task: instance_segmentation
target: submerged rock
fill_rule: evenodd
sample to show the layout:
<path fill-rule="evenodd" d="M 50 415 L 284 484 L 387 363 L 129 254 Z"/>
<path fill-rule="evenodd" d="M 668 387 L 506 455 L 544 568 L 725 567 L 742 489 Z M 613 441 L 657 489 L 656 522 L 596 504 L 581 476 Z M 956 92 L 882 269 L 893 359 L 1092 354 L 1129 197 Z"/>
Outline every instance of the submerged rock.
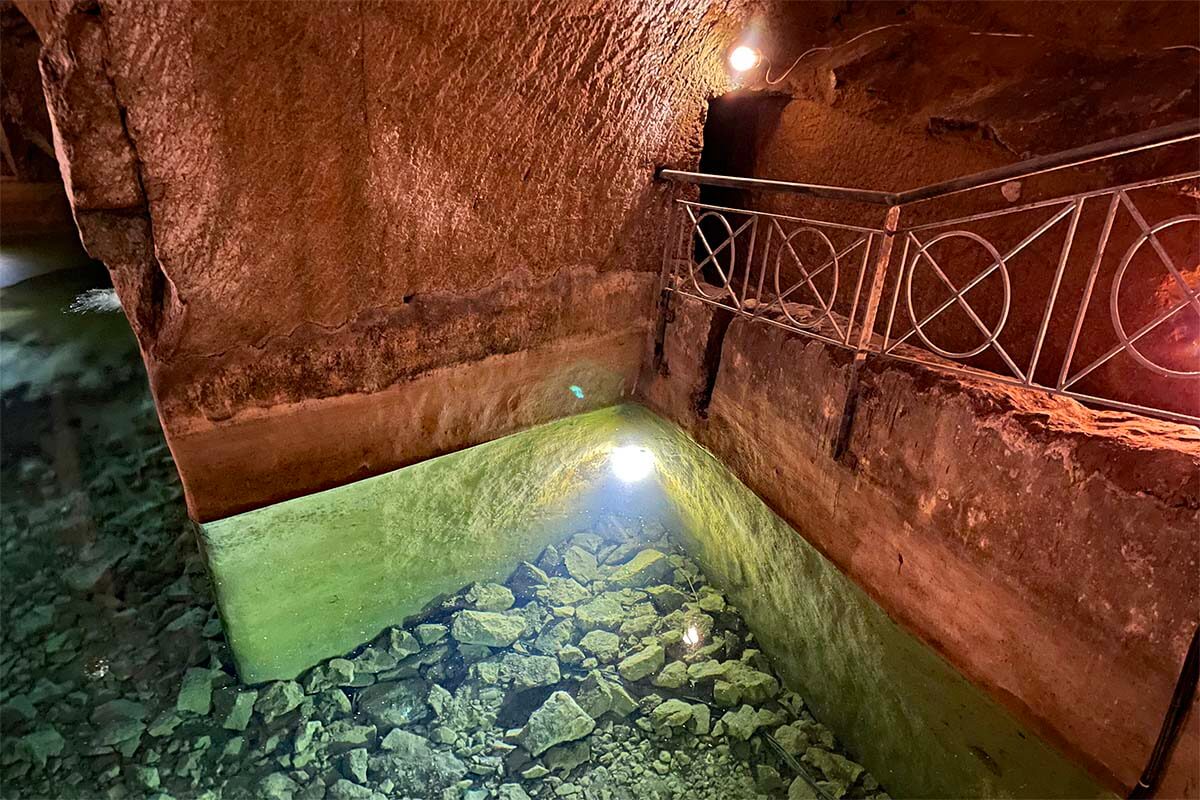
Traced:
<path fill-rule="evenodd" d="M 590 734 L 595 727 L 595 720 L 577 704 L 572 697 L 563 691 L 553 693 L 540 708 L 533 712 L 528 722 L 518 737 L 518 741 L 532 756 L 539 756 L 553 746 L 567 742 L 574 741 Z"/>
<path fill-rule="evenodd" d="M 144 720 L 148 712 L 143 704 L 122 699 L 110 701 L 96 708 L 91 717 L 91 721 L 96 727 L 95 745 L 99 747 L 115 746 L 131 742 L 134 748 L 147 727 Z"/>
<path fill-rule="evenodd" d="M 509 653 L 502 658 L 498 674 L 499 680 L 504 683 L 510 683 L 519 689 L 526 689 L 557 684 L 561 678 L 558 659 L 550 656 L 524 655 Z"/>
<path fill-rule="evenodd" d="M 587 738 L 570 743 L 556 746 L 547 751 L 543 756 L 544 765 L 553 772 L 564 774 L 568 773 L 581 764 L 588 762 L 591 758 L 591 748 Z"/>
<path fill-rule="evenodd" d="M 594 630 L 587 633 L 579 642 L 579 648 L 586 653 L 595 657 L 600 663 L 609 663 L 615 660 L 619 654 L 620 644 L 620 638 L 617 634 L 602 630 Z"/>
<path fill-rule="evenodd" d="M 414 630 L 415 636 L 423 646 L 428 646 L 436 643 L 442 639 L 448 634 L 449 630 L 445 625 L 427 623 L 418 625 Z"/>
<path fill-rule="evenodd" d="M 468 771 L 466 765 L 452 754 L 434 749 L 429 741 L 422 736 L 398 729 L 392 731 L 384 741 L 386 753 L 369 759 L 369 773 L 390 779 L 401 796 L 408 794 L 421 797 L 433 795 L 466 775 Z"/>
<path fill-rule="evenodd" d="M 539 588 L 536 592 L 537 599 L 546 604 L 553 607 L 567 606 L 576 604 L 591 597 L 591 593 L 581 584 L 572 578 L 555 577 L 549 579 L 544 587 Z"/>
<path fill-rule="evenodd" d="M 807 780 L 802 777 L 797 777 L 792 782 L 788 791 L 787 800 L 821 800 L 815 788 L 809 784 Z"/>
<path fill-rule="evenodd" d="M 611 595 L 605 594 L 579 606 L 575 610 L 575 617 L 583 631 L 590 631 L 600 629 L 613 630 L 619 627 L 625 616 L 624 610 L 619 602 Z"/>
<path fill-rule="evenodd" d="M 515 601 L 514 594 L 509 588 L 502 585 L 491 583 L 477 584 L 472 585 L 465 598 L 477 609 L 481 611 L 503 611 L 512 607 Z"/>
<path fill-rule="evenodd" d="M 684 593 L 673 586 L 666 584 L 649 586 L 646 590 L 655 608 L 662 614 L 668 614 L 680 609 L 688 599 Z"/>
<path fill-rule="evenodd" d="M 49 757 L 59 755 L 64 751 L 65 740 L 53 726 L 46 726 L 20 738 L 18 746 L 18 753 L 25 759 L 41 767 L 45 766 Z"/>
<path fill-rule="evenodd" d="M 641 550 L 631 561 L 618 567 L 608 576 L 607 581 L 610 585 L 623 588 L 642 587 L 662 582 L 673 573 L 674 568 L 665 554 L 658 550 Z"/>
<path fill-rule="evenodd" d="M 336 781 L 328 788 L 324 796 L 326 800 L 386 800 L 386 796 L 371 789 L 343 778 Z"/>
<path fill-rule="evenodd" d="M 256 701 L 255 708 L 263 717 L 264 721 L 268 723 L 298 707 L 304 701 L 304 694 L 299 685 L 293 681 L 283 681 L 272 684 Z"/>
<path fill-rule="evenodd" d="M 693 713 L 692 705 L 682 700 L 672 698 L 665 701 L 654 708 L 650 715 L 652 720 L 660 726 L 673 727 L 681 727 L 691 721 Z"/>
<path fill-rule="evenodd" d="M 369 719 L 381 728 L 400 727 L 424 720 L 430 716 L 430 710 L 426 700 L 429 693 L 429 684 L 422 679 L 409 679 L 391 682 L 381 682 L 367 688 L 359 695 L 358 708 Z"/>
<path fill-rule="evenodd" d="M 570 619 L 564 619 L 553 624 L 540 634 L 535 641 L 534 649 L 547 654 L 556 654 L 564 647 L 573 641 L 575 633 L 575 623 Z"/>
<path fill-rule="evenodd" d="M 530 800 L 530 796 L 519 784 L 511 783 L 501 784 L 497 791 L 497 800 Z"/>
<path fill-rule="evenodd" d="M 451 636 L 460 643 L 482 645 L 493 647 L 506 647 L 514 643 L 523 633 L 525 626 L 524 620 L 519 617 L 490 612 L 472 611 L 463 611 L 456 615 L 451 630 Z"/>
<path fill-rule="evenodd" d="M 687 666 L 681 661 L 673 661 L 665 666 L 654 679 L 653 684 L 657 687 L 672 689 L 678 689 L 684 686 L 688 683 L 688 675 Z"/>
<path fill-rule="evenodd" d="M 611 709 L 613 704 L 613 694 L 608 682 L 604 680 L 599 671 L 593 670 L 587 676 L 580 686 L 575 697 L 577 703 L 588 715 L 597 720 Z"/>
<path fill-rule="evenodd" d="M 386 650 L 371 646 L 364 649 L 353 661 L 352 682 L 355 676 L 366 675 L 373 675 L 393 669 L 397 666 L 398 660 L 396 656 Z"/>
<path fill-rule="evenodd" d="M 765 709 L 755 709 L 748 705 L 742 705 L 738 710 L 728 712 L 722 717 L 721 721 L 727 734 L 737 740 L 746 741 L 759 729 L 777 724 L 781 721 L 775 713 Z"/>
<path fill-rule="evenodd" d="M 622 677 L 629 681 L 634 682 L 642 680 L 654 674 L 663 667 L 665 656 L 662 646 L 657 645 L 651 645 L 631 655 L 620 662 L 618 670 Z"/>
<path fill-rule="evenodd" d="M 229 730 L 240 731 L 245 731 L 251 719 L 258 694 L 253 690 L 236 692 L 222 720 L 222 727 Z"/>
<path fill-rule="evenodd" d="M 264 800 L 293 800 L 296 793 L 300 788 L 298 784 L 282 772 L 276 772 L 263 777 L 259 783 L 258 790 L 260 797 Z"/>
<path fill-rule="evenodd" d="M 596 558 L 592 553 L 579 546 L 571 546 L 565 553 L 563 557 L 564 565 L 569 575 L 581 584 L 586 584 L 596 581 L 600 576 Z"/>
<path fill-rule="evenodd" d="M 536 589 L 547 585 L 549 578 L 542 569 L 528 562 L 522 562 L 516 568 L 507 583 L 509 587 L 514 594 L 515 598 L 526 601 L 534 599 Z"/>
<path fill-rule="evenodd" d="M 810 746 L 802 759 L 805 763 L 819 770 L 825 776 L 827 780 L 839 783 L 846 787 L 853 785 L 865 771 L 864 767 L 838 754 Z"/>
<path fill-rule="evenodd" d="M 198 714 L 207 715 L 212 709 L 212 692 L 213 674 L 211 670 L 205 669 L 191 668 L 185 673 L 183 682 L 177 697 L 176 708 L 180 711 L 187 711 Z"/>

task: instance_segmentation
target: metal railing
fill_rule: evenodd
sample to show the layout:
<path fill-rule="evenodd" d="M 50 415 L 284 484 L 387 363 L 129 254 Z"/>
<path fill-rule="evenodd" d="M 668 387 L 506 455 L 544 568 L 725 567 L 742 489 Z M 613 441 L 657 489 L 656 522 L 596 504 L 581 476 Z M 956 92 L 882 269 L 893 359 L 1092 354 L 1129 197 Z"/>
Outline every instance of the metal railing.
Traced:
<path fill-rule="evenodd" d="M 906 227 L 899 224 L 903 206 L 1051 171 L 1200 139 L 1200 121 L 1188 121 L 905 192 L 893 193 L 662 170 L 661 177 L 679 182 L 887 206 L 886 218 L 872 226 L 674 199 L 664 256 L 665 298 L 672 294 L 722 307 L 738 315 L 855 351 L 855 367 L 871 355 L 919 363 L 1094 404 L 1200 425 L 1200 247 L 1195 171 Z M 1154 334 L 1172 331 L 1170 347 L 1147 346 Z M 1140 285 L 1128 279 L 1135 261 L 1139 265 Z M 1174 189 L 1175 204 L 1162 202 L 1164 189 Z M 1144 370 L 1148 379 L 1129 378 L 1130 371 Z M 1038 269 L 1023 263 L 1037 258 L 1046 262 Z M 1190 261 L 1177 264 L 1181 250 Z M 1147 282 L 1147 268 L 1159 273 Z M 1121 376 L 1104 373 L 1120 367 Z"/>

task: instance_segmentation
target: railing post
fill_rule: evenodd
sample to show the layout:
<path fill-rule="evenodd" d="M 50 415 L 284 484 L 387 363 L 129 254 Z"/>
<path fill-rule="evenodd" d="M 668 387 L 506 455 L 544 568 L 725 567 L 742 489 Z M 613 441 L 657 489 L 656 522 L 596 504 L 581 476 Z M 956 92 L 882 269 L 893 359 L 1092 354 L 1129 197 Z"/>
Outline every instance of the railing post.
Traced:
<path fill-rule="evenodd" d="M 886 214 L 883 232 L 871 282 L 855 352 L 855 364 L 863 360 L 869 348 L 887 274 L 901 210 L 901 206 L 890 206 Z"/>
<path fill-rule="evenodd" d="M 657 375 L 664 375 L 666 327 L 671 320 L 671 298 L 674 281 L 674 266 L 672 260 L 677 254 L 672 251 L 678 245 L 677 236 L 678 214 L 673 191 L 668 191 L 667 210 L 667 234 L 665 238 L 663 253 L 663 261 L 659 277 L 659 295 L 656 307 L 656 317 L 652 363 L 652 370 Z"/>
<path fill-rule="evenodd" d="M 876 317 L 882 296 L 901 210 L 900 206 L 894 205 L 887 210 L 882 235 L 863 316 L 850 373 L 842 416 L 832 453 L 834 460 L 842 460 L 847 451 L 858 401 L 860 368 L 869 350 Z"/>

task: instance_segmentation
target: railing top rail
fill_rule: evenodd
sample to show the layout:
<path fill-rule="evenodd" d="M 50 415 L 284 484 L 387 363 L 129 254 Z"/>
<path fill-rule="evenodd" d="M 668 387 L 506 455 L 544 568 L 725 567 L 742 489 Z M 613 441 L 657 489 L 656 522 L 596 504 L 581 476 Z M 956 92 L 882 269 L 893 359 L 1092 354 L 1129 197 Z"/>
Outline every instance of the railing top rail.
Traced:
<path fill-rule="evenodd" d="M 1194 139 L 1200 139 L 1200 119 L 1192 119 L 1037 157 L 1012 164 L 897 193 L 833 186 L 754 178 L 733 177 L 661 168 L 657 174 L 660 178 L 687 183 L 738 189 L 782 192 L 838 200 L 845 200 L 885 206 L 907 205 L 1062 169 L 1080 166 L 1100 160 Z"/>
<path fill-rule="evenodd" d="M 829 199 L 854 201 L 886 206 L 893 205 L 894 194 L 884 192 L 831 186 L 762 179 L 715 175 L 669 169 L 662 169 L 657 173 L 661 178 L 679 182 L 738 189 L 770 191 L 805 195 Z"/>
<path fill-rule="evenodd" d="M 900 205 L 923 201 L 1058 170 L 1080 166 L 1097 161 L 1193 139 L 1200 138 L 1200 119 L 1193 119 L 1155 128 L 1029 159 L 1009 165 L 901 192 L 894 197 Z"/>
<path fill-rule="evenodd" d="M 885 232 L 883 228 L 864 226 L 842 223 L 819 219 L 787 215 L 768 212 L 762 212 L 739 208 L 728 207 L 686 200 L 677 200 L 676 204 L 702 210 L 725 212 L 748 216 L 765 217 L 829 228 L 856 231 L 863 233 L 873 234 Z"/>
<path fill-rule="evenodd" d="M 988 211 L 950 219 L 943 219 L 911 226 L 899 226 L 898 232 L 917 232 L 938 228 L 945 228 L 986 219 L 1007 216 L 1044 208 L 1066 205 L 1093 198 L 1150 187 L 1163 186 L 1184 181 L 1200 179 L 1200 171 L 1192 171 L 1160 178 L 1155 178 L 1069 195 L 1055 197 L 1028 203 L 1022 205 Z"/>

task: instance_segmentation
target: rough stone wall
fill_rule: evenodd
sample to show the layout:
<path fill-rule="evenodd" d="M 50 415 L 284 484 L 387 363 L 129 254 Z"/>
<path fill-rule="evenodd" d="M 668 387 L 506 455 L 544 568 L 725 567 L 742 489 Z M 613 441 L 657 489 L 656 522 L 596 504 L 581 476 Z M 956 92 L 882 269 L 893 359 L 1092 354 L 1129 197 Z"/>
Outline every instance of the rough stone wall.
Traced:
<path fill-rule="evenodd" d="M 1114 787 L 1131 787 L 1144 766 L 1172 692 L 1200 603 L 1200 440 L 1194 428 L 1083 409 L 1073 404 L 990 384 L 963 382 L 922 367 L 868 360 L 848 449 L 840 460 L 831 456 L 845 403 L 851 354 L 768 326 L 733 321 L 723 343 L 712 399 L 704 419 L 695 413 L 694 395 L 705 379 L 703 355 L 712 314 L 702 303 L 677 302 L 665 345 L 665 374 L 648 374 L 644 388 L 651 407 L 681 424 L 899 621 L 1004 704 Z M 1200 721 L 1193 713 L 1162 796 L 1193 797 L 1200 793 Z"/>
<path fill-rule="evenodd" d="M 10 2 L 0 2 L 0 36 L 5 44 L 0 51 L 0 123 L 3 127 L 6 151 L 0 164 L 0 173 L 9 181 L 14 179 L 24 182 L 57 182 L 58 170 L 54 155 L 50 125 L 43 96 L 41 80 L 37 65 L 41 44 L 34 28 Z"/>
<path fill-rule="evenodd" d="M 86 247 L 108 265 L 141 343 L 158 405 L 195 516 L 206 519 L 384 470 L 551 418 L 613 402 L 633 389 L 658 268 L 662 191 L 651 182 L 654 164 L 697 157 L 704 97 L 727 86 L 722 54 L 746 15 L 742 5 L 688 2 L 661 8 L 639 4 L 509 3 L 136 3 L 105 0 L 97 3 L 30 5 L 45 43 L 42 66 L 64 176 Z M 455 380 L 428 385 L 433 370 L 448 370 Z M 608 379 L 585 386 L 595 363 Z M 549 377 L 565 381 L 552 398 L 544 385 Z M 582 403 L 567 390 L 572 383 L 585 389 Z"/>

